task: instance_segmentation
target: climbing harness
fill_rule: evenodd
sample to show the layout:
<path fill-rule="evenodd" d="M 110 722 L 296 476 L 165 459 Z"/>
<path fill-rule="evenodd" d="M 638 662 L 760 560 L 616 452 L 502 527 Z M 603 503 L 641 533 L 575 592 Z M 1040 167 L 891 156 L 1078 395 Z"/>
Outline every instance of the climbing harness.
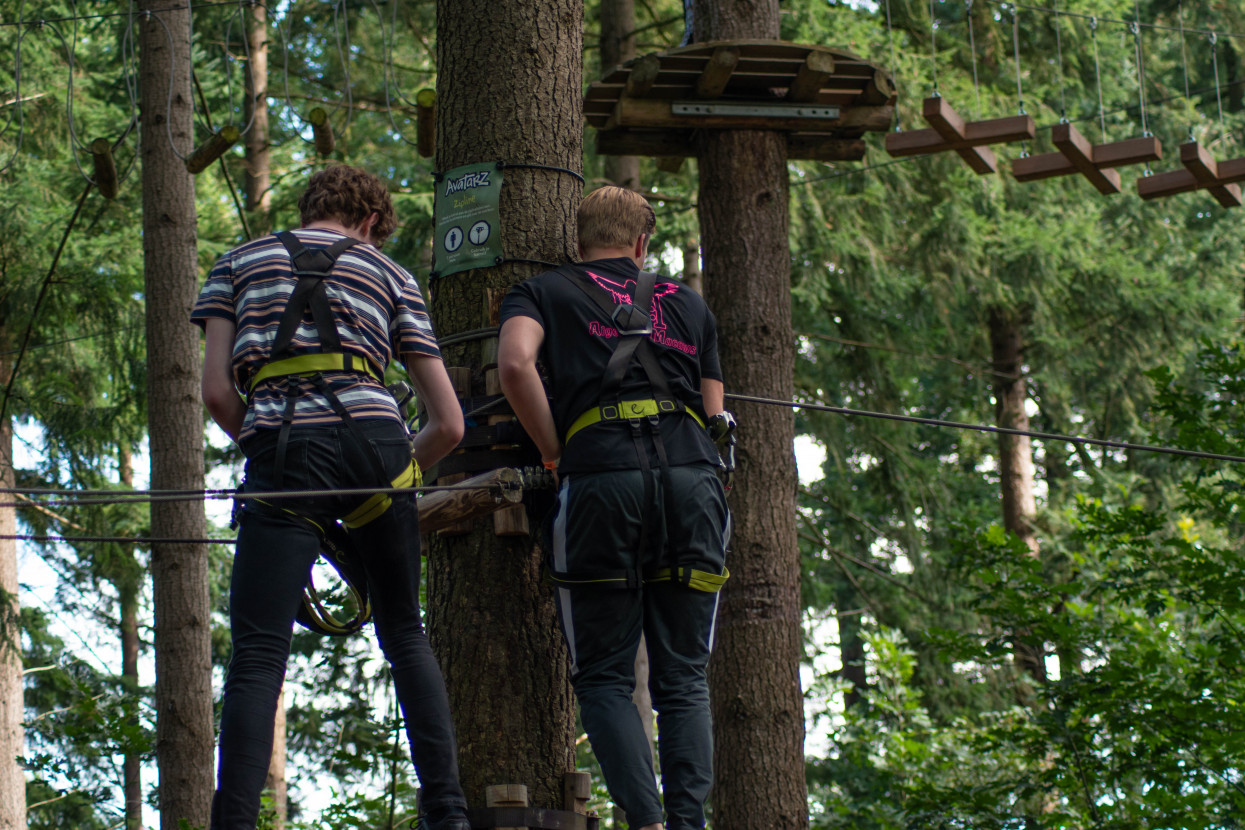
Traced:
<path fill-rule="evenodd" d="M 602 422 L 627 421 L 644 483 L 644 505 L 650 504 L 654 494 L 648 450 L 644 438 L 646 425 L 661 469 L 663 497 L 667 511 L 671 510 L 673 489 L 668 458 L 660 429 L 660 418 L 684 412 L 704 429 L 706 421 L 671 394 L 668 378 L 661 367 L 652 343 L 652 304 L 656 275 L 643 271 L 638 274 L 632 302 L 612 304 L 613 296 L 586 275 L 571 267 L 563 267 L 556 271 L 588 296 L 617 329 L 618 337 L 602 378 L 597 406 L 579 415 L 572 423 L 564 439 L 565 444 L 584 429 Z M 549 571 L 551 580 L 562 586 L 638 589 L 644 584 L 673 581 L 693 590 L 710 593 L 718 592 L 730 574 L 726 571 L 719 575 L 674 563 L 672 567 L 647 571 L 629 570 Z M 625 377 L 637 362 L 646 377 L 653 397 L 638 399 L 623 399 L 621 389 Z M 646 512 L 641 524 L 638 549 L 642 555 L 649 543 L 649 520 Z"/>
<path fill-rule="evenodd" d="M 363 432 L 324 378 L 324 372 L 354 372 L 383 382 L 384 370 L 362 357 L 344 352 L 324 284 L 340 255 L 359 242 L 347 236 L 322 249 L 308 249 L 289 230 L 275 235 L 291 256 L 293 273 L 298 281 L 281 315 L 270 358 L 247 382 L 248 397 L 261 383 L 286 381 L 285 402 L 277 444 L 273 483 L 279 488 L 283 483 L 287 444 L 300 392 L 300 379 L 309 379 L 362 447 L 370 446 Z M 359 528 L 381 516 L 393 503 L 388 493 L 375 493 L 338 522 L 322 525 L 305 515 L 258 499 L 252 499 L 264 509 L 282 511 L 308 522 L 321 538 L 321 554 L 343 579 L 357 609 L 354 619 L 341 622 L 325 609 L 313 583 L 307 584 L 297 619 L 303 625 L 320 634 L 340 637 L 357 631 L 370 619 L 371 609 L 367 594 L 366 574 L 346 532 L 340 527 Z M 373 447 L 369 457 L 376 483 L 385 488 L 408 488 L 422 485 L 421 471 L 414 460 L 393 480 L 386 477 L 380 456 Z M 321 351 L 317 353 L 295 354 L 292 341 L 309 308 L 311 312 Z"/>

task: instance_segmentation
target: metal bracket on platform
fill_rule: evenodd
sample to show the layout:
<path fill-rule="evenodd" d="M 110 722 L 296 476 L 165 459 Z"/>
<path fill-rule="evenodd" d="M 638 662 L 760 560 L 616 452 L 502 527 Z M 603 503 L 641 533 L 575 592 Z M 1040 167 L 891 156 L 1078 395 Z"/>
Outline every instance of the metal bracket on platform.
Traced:
<path fill-rule="evenodd" d="M 671 112 L 676 115 L 733 117 L 762 117 L 823 120 L 840 118 L 840 108 L 836 106 L 817 106 L 782 104 L 762 104 L 754 103 L 746 104 L 713 102 L 715 103 L 676 101 L 671 103 Z"/>

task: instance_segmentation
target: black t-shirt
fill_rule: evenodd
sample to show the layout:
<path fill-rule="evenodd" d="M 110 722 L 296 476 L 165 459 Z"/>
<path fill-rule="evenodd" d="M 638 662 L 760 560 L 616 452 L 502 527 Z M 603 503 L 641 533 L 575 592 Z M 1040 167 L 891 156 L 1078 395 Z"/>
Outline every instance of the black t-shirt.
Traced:
<path fill-rule="evenodd" d="M 632 259 L 620 258 L 581 263 L 558 272 L 545 272 L 513 287 L 501 306 L 501 323 L 515 316 L 531 317 L 545 329 L 540 358 L 549 378 L 554 421 L 562 439 L 577 417 L 600 403 L 601 380 L 618 340 L 617 328 L 584 291 L 567 279 L 591 279 L 612 295 L 615 302 L 632 302 L 639 269 Z M 700 388 L 701 378 L 721 380 L 715 320 L 700 295 L 680 283 L 659 278 L 654 288 L 651 313 L 653 328 L 650 338 L 673 395 L 701 418 L 705 418 Z M 566 474 L 641 467 L 630 428 L 626 421 L 599 422 L 578 432 L 564 449 L 559 471 Z M 662 439 L 670 464 L 718 463 L 717 451 L 703 428 L 690 416 L 680 413 L 660 416 Z M 652 389 L 635 358 L 622 384 L 620 399 L 652 398 Z M 657 463 L 650 438 L 644 438 L 652 466 Z"/>

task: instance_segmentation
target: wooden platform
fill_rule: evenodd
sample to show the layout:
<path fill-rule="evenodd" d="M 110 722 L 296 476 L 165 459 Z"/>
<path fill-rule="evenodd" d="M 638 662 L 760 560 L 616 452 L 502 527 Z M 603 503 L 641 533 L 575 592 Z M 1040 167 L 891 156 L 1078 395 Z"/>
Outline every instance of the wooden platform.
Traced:
<path fill-rule="evenodd" d="M 889 130 L 893 121 L 896 91 L 889 72 L 847 51 L 771 40 L 704 42 L 641 57 L 613 69 L 588 88 L 584 102 L 586 120 L 597 129 L 596 145 L 599 155 L 695 156 L 694 135 L 698 129 L 758 129 L 783 131 L 788 137 L 789 159 L 860 160 L 865 154 L 864 132 Z"/>

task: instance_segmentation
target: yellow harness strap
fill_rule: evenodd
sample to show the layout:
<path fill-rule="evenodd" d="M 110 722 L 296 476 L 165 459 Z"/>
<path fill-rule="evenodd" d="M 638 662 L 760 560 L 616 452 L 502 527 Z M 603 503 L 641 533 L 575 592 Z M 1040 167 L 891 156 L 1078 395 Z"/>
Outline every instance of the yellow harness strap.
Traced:
<path fill-rule="evenodd" d="M 723 574 L 719 575 L 695 569 L 681 568 L 662 568 L 645 577 L 644 582 L 649 583 L 672 581 L 684 584 L 691 589 L 706 593 L 716 593 L 720 591 L 730 575 L 729 570 L 724 568 Z"/>
<path fill-rule="evenodd" d="M 353 511 L 341 519 L 342 524 L 349 528 L 357 528 L 367 524 L 382 515 L 392 504 L 392 499 L 390 495 L 385 493 L 376 493 L 371 496 Z M 408 467 L 391 482 L 391 486 L 395 488 L 417 487 L 422 485 L 422 473 L 416 461 L 412 460 Z"/>
<path fill-rule="evenodd" d="M 575 419 L 567 433 L 564 443 L 569 442 L 574 435 L 583 429 L 602 421 L 633 420 L 661 414 L 670 414 L 682 412 L 690 416 L 704 429 L 705 424 L 695 412 L 672 400 L 641 399 L 620 401 L 617 405 L 610 404 L 598 406 L 588 410 Z"/>
<path fill-rule="evenodd" d="M 359 356 L 345 353 L 311 353 L 273 361 L 265 365 L 249 382 L 248 394 L 261 382 L 270 378 L 294 375 L 308 375 L 329 371 L 351 371 L 365 374 L 383 383 L 383 375 L 366 359 Z"/>

